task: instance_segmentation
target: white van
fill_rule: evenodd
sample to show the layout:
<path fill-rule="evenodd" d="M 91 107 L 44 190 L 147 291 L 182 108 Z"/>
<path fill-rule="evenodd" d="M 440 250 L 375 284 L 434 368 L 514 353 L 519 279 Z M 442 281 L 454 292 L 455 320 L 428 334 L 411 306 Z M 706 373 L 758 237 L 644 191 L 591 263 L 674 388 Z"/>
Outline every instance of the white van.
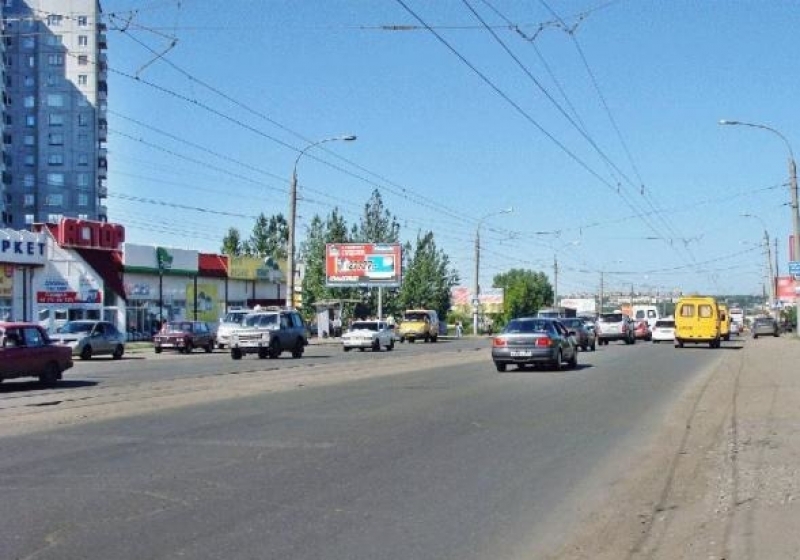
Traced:
<path fill-rule="evenodd" d="M 655 326 L 656 322 L 661 318 L 658 308 L 653 305 L 634 305 L 632 308 L 632 318 L 635 323 L 646 320 L 651 331 Z"/>

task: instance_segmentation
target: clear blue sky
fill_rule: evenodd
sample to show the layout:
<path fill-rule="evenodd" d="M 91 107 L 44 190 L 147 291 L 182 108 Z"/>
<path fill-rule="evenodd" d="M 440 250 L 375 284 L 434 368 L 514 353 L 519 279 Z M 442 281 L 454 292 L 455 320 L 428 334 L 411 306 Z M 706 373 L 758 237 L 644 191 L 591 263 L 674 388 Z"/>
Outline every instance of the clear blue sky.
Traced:
<path fill-rule="evenodd" d="M 327 0 L 321 1 L 233 0 L 222 3 L 203 0 L 106 0 L 102 3 L 109 25 L 109 218 L 126 226 L 129 241 L 217 251 L 229 226 L 249 235 L 256 214 L 287 214 L 289 177 L 298 152 L 312 142 L 341 134 L 357 134 L 357 142 L 331 142 L 300 159 L 299 242 L 311 217 L 338 207 L 353 224 L 376 186 L 402 225 L 402 240 L 413 240 L 420 231 L 432 230 L 466 285 L 473 285 L 475 232 L 482 216 L 513 206 L 513 213 L 484 219 L 482 228 L 481 283 L 486 290 L 493 275 L 511 268 L 542 270 L 552 277 L 554 252 L 559 254 L 559 293 L 596 292 L 603 270 L 607 289 L 731 293 L 761 293 L 766 276 L 763 230 L 778 241 L 779 269 L 785 274 L 791 221 L 786 144 L 771 132 L 740 126 L 719 126 L 719 118 L 758 123 L 777 129 L 800 151 L 797 60 L 800 11 L 795 1 L 489 0 Z"/>

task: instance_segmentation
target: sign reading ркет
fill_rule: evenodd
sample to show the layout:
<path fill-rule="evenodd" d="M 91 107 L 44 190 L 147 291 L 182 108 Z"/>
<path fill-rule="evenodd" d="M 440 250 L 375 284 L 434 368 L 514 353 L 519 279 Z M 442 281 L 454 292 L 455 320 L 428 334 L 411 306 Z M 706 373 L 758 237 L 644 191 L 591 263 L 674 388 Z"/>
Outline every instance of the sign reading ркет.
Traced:
<path fill-rule="evenodd" d="M 331 287 L 359 286 L 368 287 L 384 286 L 391 287 L 397 287 L 401 284 L 402 272 L 401 244 L 395 243 L 383 244 L 329 243 L 326 247 L 326 286 Z"/>

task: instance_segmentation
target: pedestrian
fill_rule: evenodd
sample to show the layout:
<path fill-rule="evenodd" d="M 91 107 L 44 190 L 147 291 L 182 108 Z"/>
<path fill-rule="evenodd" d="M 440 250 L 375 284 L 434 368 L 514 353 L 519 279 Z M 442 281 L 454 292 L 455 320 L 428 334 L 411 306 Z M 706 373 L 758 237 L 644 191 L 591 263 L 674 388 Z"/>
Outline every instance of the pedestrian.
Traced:
<path fill-rule="evenodd" d="M 462 335 L 463 327 L 461 321 L 457 319 L 456 326 L 456 337 L 461 339 Z"/>

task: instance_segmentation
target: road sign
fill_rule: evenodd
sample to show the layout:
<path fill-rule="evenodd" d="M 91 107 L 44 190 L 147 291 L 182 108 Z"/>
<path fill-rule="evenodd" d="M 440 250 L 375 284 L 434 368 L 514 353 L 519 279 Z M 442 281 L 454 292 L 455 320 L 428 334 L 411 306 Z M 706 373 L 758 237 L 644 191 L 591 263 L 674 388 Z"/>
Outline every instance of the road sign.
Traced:
<path fill-rule="evenodd" d="M 789 263 L 788 261 L 789 272 L 794 276 L 800 276 L 800 261 L 790 261 Z"/>

